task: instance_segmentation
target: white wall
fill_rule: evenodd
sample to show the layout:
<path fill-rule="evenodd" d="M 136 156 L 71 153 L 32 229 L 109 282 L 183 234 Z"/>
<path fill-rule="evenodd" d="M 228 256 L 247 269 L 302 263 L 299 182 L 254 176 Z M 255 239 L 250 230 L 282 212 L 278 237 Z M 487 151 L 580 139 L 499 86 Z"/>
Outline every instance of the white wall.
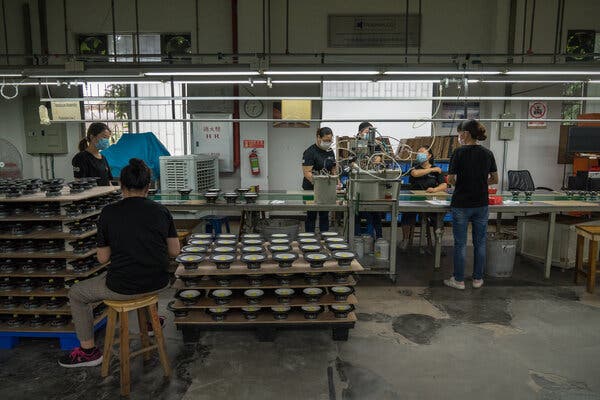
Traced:
<path fill-rule="evenodd" d="M 423 0 L 422 52 L 464 53 L 503 52 L 507 49 L 508 10 L 509 0 Z M 404 2 L 345 0 L 297 0 L 290 2 L 289 51 L 294 52 L 309 52 L 315 54 L 293 58 L 295 62 L 319 62 L 318 53 L 324 51 L 339 53 L 357 52 L 390 53 L 389 57 L 378 57 L 374 63 L 403 59 L 403 49 L 327 49 L 327 15 L 338 13 L 373 14 L 404 13 Z M 167 5 L 161 0 L 140 0 L 140 32 L 192 32 L 195 50 L 202 52 L 229 52 L 231 48 L 231 13 L 229 0 L 200 0 L 198 13 L 199 29 L 196 33 L 195 0 L 178 0 Z M 307 129 L 273 128 L 268 124 L 251 123 L 242 129 L 242 135 L 254 135 L 267 131 L 269 169 L 269 186 L 274 189 L 298 189 L 301 176 L 299 165 L 302 151 L 313 142 L 316 125 Z M 562 178 L 562 166 L 556 164 L 555 150 L 557 145 L 558 126 L 550 124 L 545 130 L 529 130 L 517 123 L 515 140 L 508 143 L 507 169 L 525 168 L 532 170 L 537 185 L 558 187 Z M 92 2 L 68 1 L 67 22 L 71 52 L 75 47 L 75 33 L 111 32 L 110 0 L 99 0 Z M 262 0 L 244 0 L 239 2 L 239 52 L 262 52 Z M 8 42 L 8 50 L 13 53 L 23 52 L 24 44 L 22 4 L 29 4 L 33 18 L 33 50 L 40 52 L 40 39 L 36 35 L 37 0 L 12 0 L 6 2 Z M 537 4 L 532 49 L 533 53 L 552 52 L 558 0 L 546 0 Z M 587 0 L 568 0 L 566 7 L 562 42 L 564 46 L 568 29 L 600 29 L 600 2 Z M 8 102 L 1 100 L 0 105 L 0 136 L 10 138 L 24 151 L 22 132 L 22 114 L 18 100 Z M 61 53 L 65 50 L 62 0 L 47 0 L 50 53 Z M 285 1 L 273 1 L 271 13 L 271 50 L 276 53 L 285 51 Z M 134 1 L 116 0 L 116 29 L 121 32 L 135 32 Z M 69 154 L 57 160 L 57 175 L 70 176 L 70 157 L 76 150 L 79 126 L 70 126 Z M 518 0 L 515 49 L 520 52 L 523 21 L 529 29 L 532 1 L 528 1 L 528 16 L 523 18 L 524 0 Z M 489 144 L 500 164 L 504 144 L 497 140 L 497 124 L 489 124 L 490 137 Z M 287 86 L 263 92 L 292 95 L 296 93 L 320 94 L 317 87 L 294 88 Z M 503 103 L 482 104 L 482 117 L 496 117 L 503 109 Z M 25 172 L 31 175 L 39 175 L 39 162 L 25 155 Z M 221 177 L 223 182 L 233 188 L 241 184 L 241 173 Z M 510 107 L 517 116 L 524 116 L 526 103 L 511 102 Z M 196 62 L 231 62 L 228 58 L 221 60 L 206 56 L 197 58 Z M 342 55 L 325 60 L 342 63 L 350 59 Z M 549 116 L 557 115 L 560 105 L 552 102 Z M 410 13 L 417 12 L 418 1 L 410 1 Z M 486 90 L 486 94 L 503 94 L 502 88 Z M 370 63 L 371 57 L 363 56 L 355 62 Z M 201 112 L 214 111 L 204 104 L 199 106 Z M 229 95 L 230 88 L 222 88 L 217 94 Z M 600 105 L 588 105 L 588 112 L 598 110 Z M 0 43 L 4 43 L 4 30 L 0 28 Z M 247 157 L 241 156 L 242 168 L 247 162 Z M 273 57 L 272 62 L 281 61 L 281 57 Z M 57 63 L 56 59 L 50 57 L 49 63 Z M 522 61 L 541 60 L 531 57 Z M 4 57 L 0 57 L 0 63 L 6 63 Z M 270 111 L 270 104 L 265 104 L 265 109 Z M 526 48 L 530 39 L 527 31 Z M 25 61 L 14 59 L 13 63 Z M 426 62 L 436 59 L 421 59 Z"/>
<path fill-rule="evenodd" d="M 5 139 L 12 143 L 20 153 L 23 159 L 23 173 L 24 177 L 28 177 L 41 178 L 40 165 L 41 160 L 39 156 L 33 156 L 26 153 L 25 142 L 25 134 L 23 118 L 23 107 L 22 94 L 14 100 L 7 100 L 0 98 L 0 120 L 2 123 L 0 126 L 0 138 Z M 79 124 L 69 123 L 67 126 L 68 148 L 69 154 L 55 155 L 55 166 L 54 171 L 56 177 L 63 177 L 70 181 L 73 177 L 73 172 L 71 164 L 71 159 L 78 151 L 77 146 L 81 137 Z"/>

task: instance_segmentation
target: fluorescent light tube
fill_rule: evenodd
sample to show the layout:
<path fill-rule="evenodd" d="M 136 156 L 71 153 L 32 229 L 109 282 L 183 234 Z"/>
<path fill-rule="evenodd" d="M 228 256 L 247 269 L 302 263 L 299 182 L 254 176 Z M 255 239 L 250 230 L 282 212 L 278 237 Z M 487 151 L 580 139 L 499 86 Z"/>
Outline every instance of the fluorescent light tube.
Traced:
<path fill-rule="evenodd" d="M 559 71 L 545 70 L 541 71 L 508 71 L 504 73 L 507 75 L 533 75 L 531 76 L 540 75 L 600 75 L 600 70 L 595 70 L 583 71 L 579 70 L 575 71 L 569 71 L 563 70 Z"/>
<path fill-rule="evenodd" d="M 386 75 L 460 75 L 498 75 L 502 73 L 501 71 L 455 71 L 457 70 L 449 71 L 431 71 L 427 70 L 421 71 L 412 71 L 400 70 L 396 71 L 392 70 L 390 71 L 384 71 L 383 74 Z"/>
<path fill-rule="evenodd" d="M 213 71 L 174 71 L 170 72 L 162 71 L 157 71 L 155 72 L 145 72 L 144 75 L 147 76 L 255 76 L 260 74 L 256 71 L 219 71 L 221 72 Z"/>
<path fill-rule="evenodd" d="M 356 70 L 358 71 L 341 70 L 321 71 L 317 70 L 313 71 L 314 70 L 284 71 L 280 70 L 278 71 L 264 71 L 264 75 L 377 75 L 381 73 L 379 71 L 369 70 Z"/>

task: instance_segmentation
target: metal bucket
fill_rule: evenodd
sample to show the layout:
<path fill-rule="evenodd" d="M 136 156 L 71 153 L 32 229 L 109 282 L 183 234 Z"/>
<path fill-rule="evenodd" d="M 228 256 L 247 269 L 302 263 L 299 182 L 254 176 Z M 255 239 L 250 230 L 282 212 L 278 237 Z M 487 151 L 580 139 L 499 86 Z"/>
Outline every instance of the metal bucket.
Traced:
<path fill-rule="evenodd" d="M 316 204 L 336 204 L 337 191 L 338 175 L 313 175 L 314 185 L 314 198 Z"/>
<path fill-rule="evenodd" d="M 497 235 L 490 232 L 487 237 L 486 248 L 486 275 L 493 277 L 508 277 L 512 276 L 516 253 L 516 249 L 518 238 L 517 236 L 510 234 Z"/>

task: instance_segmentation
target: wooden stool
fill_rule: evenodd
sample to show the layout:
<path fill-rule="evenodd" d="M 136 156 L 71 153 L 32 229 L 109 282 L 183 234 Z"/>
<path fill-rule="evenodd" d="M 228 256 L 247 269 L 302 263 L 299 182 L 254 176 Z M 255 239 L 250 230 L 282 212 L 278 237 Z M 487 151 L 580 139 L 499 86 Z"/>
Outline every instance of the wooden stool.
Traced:
<path fill-rule="evenodd" d="M 597 260 L 600 237 L 600 226 L 576 226 L 577 237 L 576 258 L 574 281 L 577 285 L 579 275 L 587 276 L 587 290 L 589 293 L 593 293 L 595 288 L 596 274 L 600 271 L 597 271 Z M 587 272 L 583 267 L 583 252 L 586 238 L 589 241 L 588 268 Z"/>
<path fill-rule="evenodd" d="M 102 377 L 107 377 L 114 344 L 119 342 L 120 374 L 121 396 L 128 396 L 130 392 L 130 359 L 138 355 L 143 354 L 146 361 L 150 359 L 149 352 L 156 349 L 163 367 L 165 377 L 170 377 L 171 371 L 165 348 L 163 334 L 157 311 L 158 295 L 125 301 L 107 300 L 103 301 L 108 307 L 108 319 L 106 331 L 102 368 Z M 129 343 L 130 337 L 128 311 L 137 311 L 142 347 L 139 351 L 130 352 Z M 148 332 L 146 311 L 149 315 L 153 330 L 155 344 L 151 345 Z M 114 335 L 118 315 L 120 323 L 120 339 L 115 340 Z"/>

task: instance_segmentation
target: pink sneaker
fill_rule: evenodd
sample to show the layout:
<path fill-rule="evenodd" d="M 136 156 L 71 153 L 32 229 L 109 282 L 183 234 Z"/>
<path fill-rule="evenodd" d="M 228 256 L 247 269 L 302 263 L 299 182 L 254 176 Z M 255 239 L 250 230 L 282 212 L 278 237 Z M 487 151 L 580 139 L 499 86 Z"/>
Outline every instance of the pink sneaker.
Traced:
<path fill-rule="evenodd" d="M 67 368 L 90 367 L 100 365 L 103 359 L 103 355 L 101 351 L 96 347 L 89 352 L 87 352 L 78 347 L 62 357 L 57 363 L 61 366 Z"/>
<path fill-rule="evenodd" d="M 472 284 L 473 288 L 477 289 L 482 287 L 484 282 L 483 279 L 473 279 Z"/>
<path fill-rule="evenodd" d="M 444 280 L 444 283 L 445 285 L 456 289 L 463 290 L 465 289 L 465 286 L 464 281 L 460 282 L 455 280 L 455 279 L 456 278 L 452 277 L 449 279 Z"/>

